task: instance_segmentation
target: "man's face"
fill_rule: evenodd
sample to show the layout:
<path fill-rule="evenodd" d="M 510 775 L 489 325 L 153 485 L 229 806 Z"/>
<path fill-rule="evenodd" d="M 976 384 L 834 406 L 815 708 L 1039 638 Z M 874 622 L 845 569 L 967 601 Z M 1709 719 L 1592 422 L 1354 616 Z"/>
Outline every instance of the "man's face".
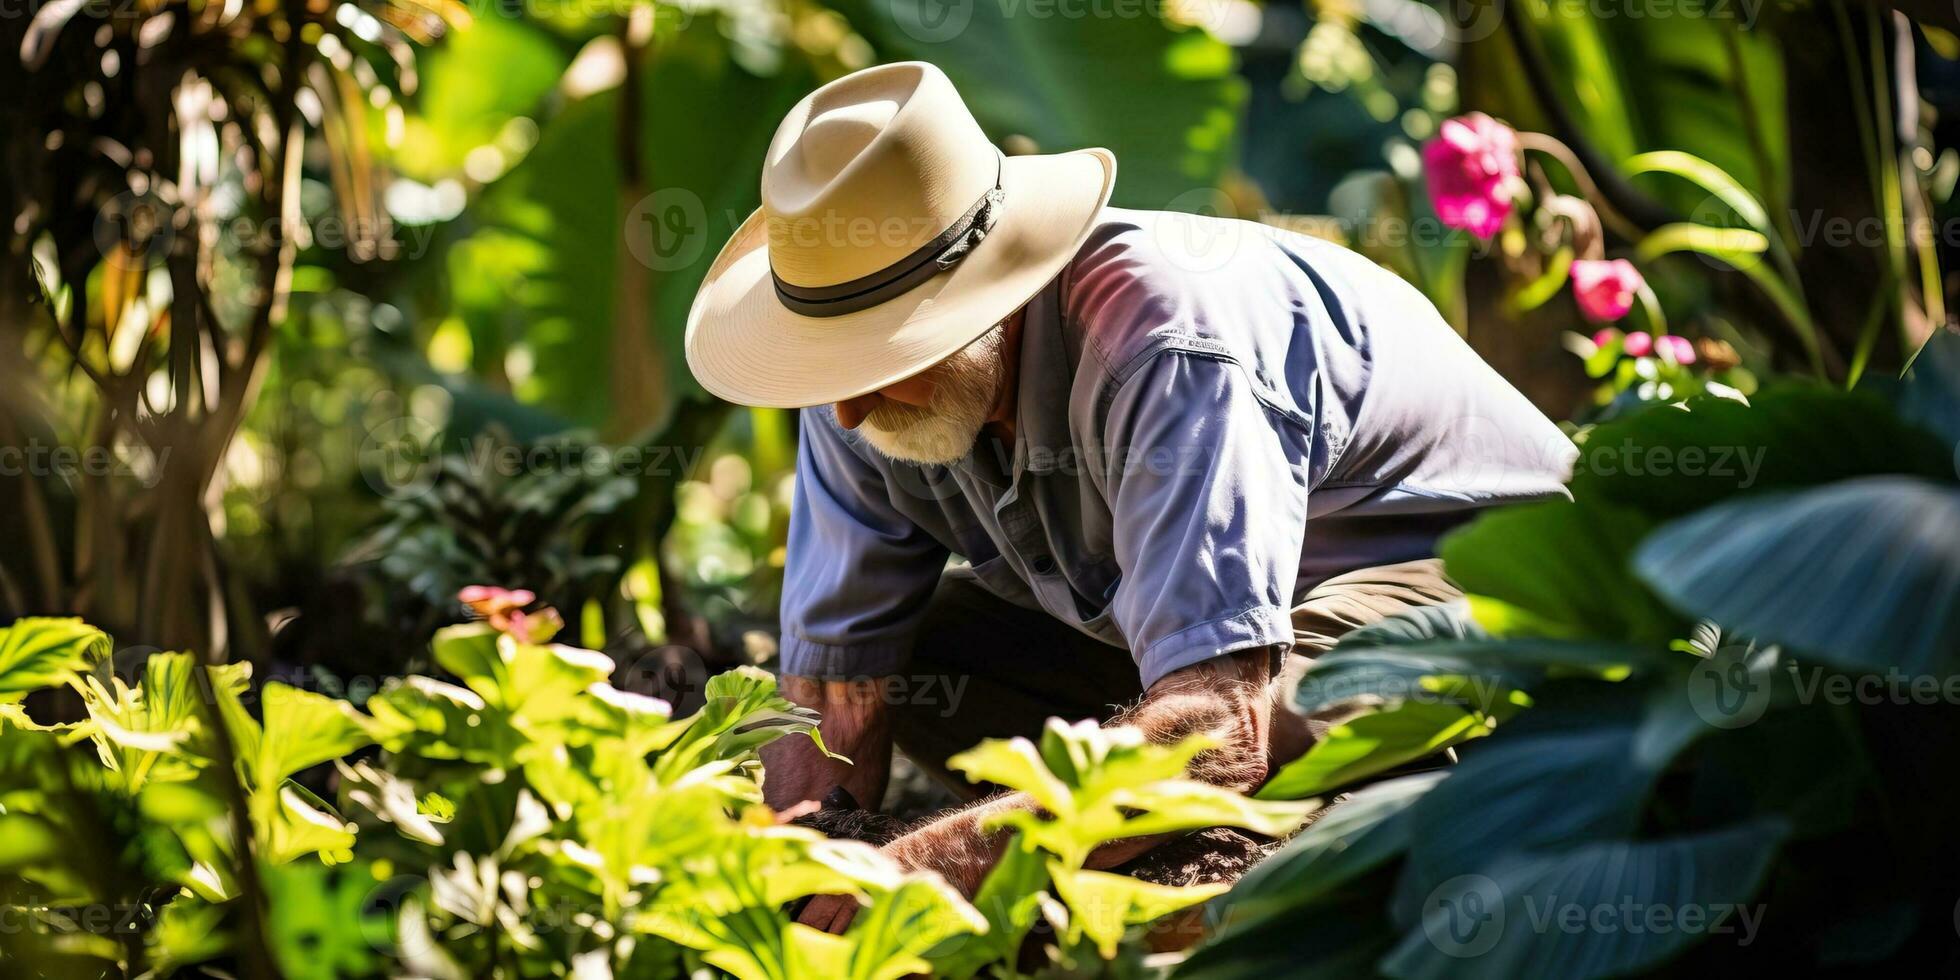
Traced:
<path fill-rule="evenodd" d="M 1005 373 L 1001 352 L 1004 330 L 998 326 L 974 342 L 925 371 L 874 392 L 834 404 L 839 423 L 848 429 L 861 429 L 866 439 L 876 450 L 893 459 L 917 463 L 947 465 L 962 459 L 971 449 L 1000 396 Z"/>

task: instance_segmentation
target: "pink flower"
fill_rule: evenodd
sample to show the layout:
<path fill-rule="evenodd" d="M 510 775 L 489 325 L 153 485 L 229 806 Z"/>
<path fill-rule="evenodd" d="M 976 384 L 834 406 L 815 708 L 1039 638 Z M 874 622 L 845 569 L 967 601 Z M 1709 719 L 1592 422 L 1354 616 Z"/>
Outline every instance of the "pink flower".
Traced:
<path fill-rule="evenodd" d="M 1695 363 L 1696 355 L 1694 345 L 1687 338 L 1675 335 L 1665 335 L 1655 339 L 1656 346 L 1665 354 L 1669 355 L 1675 364 L 1688 365 Z"/>
<path fill-rule="evenodd" d="M 458 599 L 480 618 L 488 618 L 521 608 L 535 601 L 535 595 L 527 590 L 508 590 L 491 586 L 474 585 L 463 588 L 458 594 Z"/>
<path fill-rule="evenodd" d="M 523 612 L 523 607 L 535 601 L 535 594 L 527 590 L 508 590 L 491 586 L 473 585 L 460 590 L 457 597 L 475 617 L 486 620 L 496 630 L 513 635 L 520 643 L 545 643 L 563 627 L 562 617 L 549 606 L 530 613 Z"/>
<path fill-rule="evenodd" d="M 1445 121 L 1438 135 L 1422 148 L 1429 192 L 1441 222 L 1450 227 L 1468 231 L 1482 239 L 1490 239 L 1502 226 L 1513 207 L 1506 185 L 1520 175 L 1516 134 L 1509 127 L 1482 113 L 1472 113 Z"/>
<path fill-rule="evenodd" d="M 1609 327 L 1598 331 L 1593 335 L 1592 340 L 1596 348 L 1604 348 L 1615 341 L 1619 340 L 1622 335 L 1618 329 Z"/>
<path fill-rule="evenodd" d="M 1577 260 L 1571 264 L 1570 275 L 1578 305 L 1583 315 L 1596 322 L 1612 322 L 1626 315 L 1644 281 L 1638 270 L 1626 259 L 1609 260 Z M 1631 335 L 1628 339 L 1628 353 L 1643 357 L 1644 352 L 1633 352 Z"/>
<path fill-rule="evenodd" d="M 1626 354 L 1633 357 L 1644 357 L 1653 352 L 1653 339 L 1646 331 L 1636 331 L 1627 335 L 1623 349 Z"/>

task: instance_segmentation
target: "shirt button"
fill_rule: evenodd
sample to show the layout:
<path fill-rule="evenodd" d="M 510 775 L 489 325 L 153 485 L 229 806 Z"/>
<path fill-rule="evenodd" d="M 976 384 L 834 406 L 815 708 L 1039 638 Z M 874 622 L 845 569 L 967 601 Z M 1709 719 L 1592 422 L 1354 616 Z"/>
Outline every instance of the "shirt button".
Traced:
<path fill-rule="evenodd" d="M 1043 575 L 1052 574 L 1056 569 L 1056 564 L 1052 557 L 1044 554 L 1034 557 L 1031 562 L 1031 568 L 1036 574 Z"/>

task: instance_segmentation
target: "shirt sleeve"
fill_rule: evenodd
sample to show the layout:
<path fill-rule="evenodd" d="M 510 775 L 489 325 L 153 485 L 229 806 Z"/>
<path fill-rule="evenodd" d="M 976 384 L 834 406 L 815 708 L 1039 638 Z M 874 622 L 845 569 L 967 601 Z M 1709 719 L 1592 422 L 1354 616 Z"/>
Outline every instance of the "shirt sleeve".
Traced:
<path fill-rule="evenodd" d="M 1302 551 L 1307 509 L 1306 447 L 1311 433 L 1297 420 L 1268 408 L 1239 363 L 1209 355 L 1173 350 L 1156 354 L 1115 391 L 1104 424 L 1108 465 L 1104 481 L 1113 516 L 1115 555 L 1121 574 L 1111 605 L 1112 619 L 1128 641 L 1145 689 L 1175 670 L 1230 652 L 1292 643 L 1290 607 Z"/>
<path fill-rule="evenodd" d="M 782 624 L 781 667 L 786 674 L 829 679 L 888 675 L 900 669 L 908 656 L 913 634 L 947 559 L 948 550 L 893 506 L 887 481 L 878 470 L 856 454 L 826 407 L 801 411 L 800 441 L 781 607 Z"/>

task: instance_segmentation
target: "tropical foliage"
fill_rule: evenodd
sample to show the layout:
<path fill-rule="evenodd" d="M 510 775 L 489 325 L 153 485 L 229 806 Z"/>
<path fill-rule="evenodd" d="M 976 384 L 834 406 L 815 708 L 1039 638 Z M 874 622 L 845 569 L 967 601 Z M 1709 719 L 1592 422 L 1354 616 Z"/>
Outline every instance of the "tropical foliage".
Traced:
<path fill-rule="evenodd" d="M 1370 786 L 1292 842 L 1233 891 L 1222 930 L 1180 975 L 1251 978 L 1280 967 L 1337 975 L 1594 977 L 1772 964 L 1806 972 L 1952 961 L 1951 864 L 1938 843 L 1955 792 L 1938 774 L 1960 761 L 1960 493 L 1960 337 L 1941 336 L 1900 383 L 1880 393 L 1788 384 L 1766 389 L 1749 407 L 1713 397 L 1643 411 L 1585 432 L 1574 500 L 1514 509 L 1485 518 L 1446 540 L 1448 568 L 1473 595 L 1467 615 L 1435 610 L 1357 631 L 1313 667 L 1296 700 L 1306 711 L 1348 701 L 1370 704 L 1274 782 L 1314 793 L 1339 789 L 1440 744 L 1463 744 L 1461 765 Z M 1628 469 L 1632 459 L 1678 461 L 1680 476 Z M 1712 463 L 1736 449 L 1761 453 L 1753 463 Z M 1927 854 L 1906 867 L 1870 854 Z"/>
<path fill-rule="evenodd" d="M 1114 958 L 1126 930 L 1216 895 L 1224 886 L 1163 886 L 1081 867 L 1094 847 L 1109 840 L 1222 825 L 1287 834 L 1312 805 L 1254 801 L 1183 778 L 1184 765 L 1207 744 L 1200 735 L 1171 746 L 1144 744 L 1130 732 L 1054 724 L 1037 747 L 1024 739 L 984 743 L 956 763 L 971 776 L 1029 789 L 1045 811 L 1006 815 L 1010 855 L 970 904 L 935 875 L 907 873 L 874 847 L 787 824 L 761 803 L 757 749 L 780 737 L 817 738 L 814 715 L 781 699 L 769 674 L 742 667 L 709 680 L 700 712 L 672 719 L 667 703 L 612 688 L 604 655 L 551 642 L 555 616 L 513 608 L 531 596 L 483 590 L 468 597 L 492 618 L 439 631 L 432 656 L 450 681 L 420 674 L 391 680 L 360 709 L 338 699 L 275 682 L 254 686 L 248 665 L 207 666 L 187 653 L 152 654 L 131 679 L 110 673 L 109 638 L 74 619 L 22 619 L 0 633 L 0 902 L 10 925 L 0 962 L 10 973 L 166 975 L 187 966 L 293 977 L 403 974 L 423 977 L 673 975 L 710 967 L 739 978 L 855 977 L 880 980 L 927 971 L 959 976 L 1013 969 L 1030 928 L 1041 918 L 1087 963 Z M 814 894 L 847 894 L 866 906 L 840 936 L 795 923 L 789 912 Z M 20 702 L 57 689 L 80 696 L 85 720 L 40 725 Z M 103 911 L 120 916 L 112 930 L 94 927 Z M 308 787 L 333 784 L 332 803 Z"/>

